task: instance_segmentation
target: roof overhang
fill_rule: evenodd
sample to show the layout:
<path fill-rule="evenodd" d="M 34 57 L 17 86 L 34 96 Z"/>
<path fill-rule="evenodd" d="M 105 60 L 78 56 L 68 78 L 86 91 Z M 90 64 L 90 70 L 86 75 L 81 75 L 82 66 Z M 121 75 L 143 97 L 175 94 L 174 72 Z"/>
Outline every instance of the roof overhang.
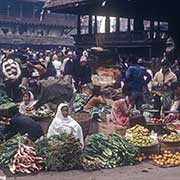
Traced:
<path fill-rule="evenodd" d="M 90 14 L 94 7 L 98 7 L 104 0 L 71 0 L 47 0 L 44 6 L 44 9 L 46 9 L 56 13 L 60 13 L 75 14 Z"/>
<path fill-rule="evenodd" d="M 45 4 L 44 9 L 49 10 L 52 12 L 59 13 L 75 14 L 88 15 L 102 15 L 111 16 L 132 17 L 140 17 L 149 19 L 153 18 L 154 19 L 170 19 L 174 17 L 180 16 L 179 5 L 179 1 L 177 0 L 173 0 L 173 2 L 168 1 L 156 0 L 47 0 Z"/>

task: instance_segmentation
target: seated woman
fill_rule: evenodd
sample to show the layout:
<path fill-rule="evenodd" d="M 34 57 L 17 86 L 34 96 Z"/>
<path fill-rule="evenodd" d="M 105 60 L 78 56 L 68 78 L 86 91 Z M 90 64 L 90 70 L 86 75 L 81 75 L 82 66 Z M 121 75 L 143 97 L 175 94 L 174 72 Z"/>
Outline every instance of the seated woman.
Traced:
<path fill-rule="evenodd" d="M 60 104 L 58 107 L 56 115 L 49 128 L 48 131 L 47 137 L 53 136 L 54 135 L 58 135 L 62 133 L 68 133 L 68 134 L 72 133 L 76 138 L 80 140 L 80 142 L 82 145 L 83 147 L 84 143 L 83 138 L 83 134 L 81 126 L 73 119 L 69 116 L 69 106 L 66 104 Z"/>
<path fill-rule="evenodd" d="M 23 114 L 27 114 L 25 113 L 29 110 L 28 109 L 32 108 L 35 103 L 33 94 L 29 91 L 27 93 L 26 91 L 23 95 L 23 100 L 20 104 L 19 109 L 19 113 Z"/>
<path fill-rule="evenodd" d="M 92 95 L 89 99 L 84 107 L 84 110 L 88 110 L 94 107 L 96 107 L 100 105 L 106 105 L 106 101 L 103 97 L 102 95 L 101 97 L 100 88 L 99 86 L 94 86 L 93 90 L 92 91 Z"/>
<path fill-rule="evenodd" d="M 129 95 L 114 102 L 111 113 L 110 118 L 113 123 L 119 125 L 123 127 L 128 127 L 129 125 L 129 116 L 132 110 L 135 103 L 134 98 L 132 94 L 129 94 Z"/>

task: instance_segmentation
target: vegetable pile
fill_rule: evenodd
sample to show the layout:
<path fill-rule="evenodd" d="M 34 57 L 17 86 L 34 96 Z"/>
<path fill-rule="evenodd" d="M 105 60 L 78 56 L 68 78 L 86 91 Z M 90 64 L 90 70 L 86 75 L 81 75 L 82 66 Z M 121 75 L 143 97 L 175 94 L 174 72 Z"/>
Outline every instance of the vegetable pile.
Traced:
<path fill-rule="evenodd" d="M 112 168 L 124 165 L 132 165 L 136 163 L 136 158 L 138 154 L 138 149 L 128 143 L 122 136 L 115 134 L 113 134 L 109 136 L 107 136 L 103 134 L 95 134 L 90 137 L 90 138 L 84 150 L 82 158 L 81 164 L 84 170 L 95 170 L 103 168 Z"/>
<path fill-rule="evenodd" d="M 170 135 L 164 134 L 166 135 L 163 135 L 161 139 L 160 140 L 160 141 L 165 142 L 180 142 L 180 134 L 172 133 Z"/>
<path fill-rule="evenodd" d="M 7 168 L 10 163 L 11 159 L 13 158 L 16 153 L 18 148 L 19 142 L 20 140 L 23 144 L 24 141 L 24 138 L 19 138 L 18 134 L 17 136 L 12 137 L 12 138 L 0 145 L 0 166 L 5 167 Z"/>
<path fill-rule="evenodd" d="M 51 117 L 55 114 L 52 112 L 47 104 L 46 104 L 42 106 L 38 109 L 36 110 L 38 111 L 30 110 L 29 112 L 27 108 L 26 113 L 25 115 L 29 116 L 42 117 L 42 118 Z"/>
<path fill-rule="evenodd" d="M 162 167 L 167 167 L 180 166 L 180 152 L 173 153 L 170 151 L 165 150 L 162 154 L 158 155 L 153 155 L 148 158 L 151 159 L 155 165 Z"/>
<path fill-rule="evenodd" d="M 16 106 L 16 104 L 12 102 L 6 102 L 8 103 L 4 103 L 0 105 L 0 109 L 3 110 L 7 110 Z"/>
<path fill-rule="evenodd" d="M 81 154 L 82 154 L 81 145 L 79 141 L 72 135 L 64 134 L 62 134 L 58 136 L 53 136 L 48 139 L 49 138 L 44 138 L 44 139 L 40 141 L 36 144 L 37 148 L 38 155 L 40 155 L 45 161 L 46 170 L 51 171 L 58 171 L 75 169 L 79 167 Z"/>
<path fill-rule="evenodd" d="M 34 148 L 23 144 L 21 145 L 20 145 L 17 152 L 14 157 L 10 166 L 10 170 L 14 175 L 17 172 L 23 173 L 27 173 L 29 174 L 33 172 L 37 172 L 43 169 L 43 159 L 41 157 L 37 157 L 37 155 Z"/>
<path fill-rule="evenodd" d="M 147 122 L 158 125 L 164 125 L 164 119 L 152 118 Z"/>
<path fill-rule="evenodd" d="M 36 172 L 41 170 L 42 168 L 43 170 L 43 160 L 41 157 L 37 157 L 36 153 L 34 148 L 26 145 L 23 143 L 26 143 L 26 136 L 20 136 L 18 135 L 10 139 L 4 143 L 0 145 L 0 166 L 4 168 L 9 168 L 10 172 L 14 174 L 18 172 L 24 173 L 28 173 L 28 174 L 36 171 Z"/>
<path fill-rule="evenodd" d="M 180 113 L 176 113 L 178 114 L 170 114 L 164 117 L 164 121 L 167 123 L 172 121 L 175 120 L 180 120 Z"/>
<path fill-rule="evenodd" d="M 12 98 L 11 100 L 7 95 L 3 95 L 3 97 L 1 94 L 0 99 L 0 105 L 3 104 L 4 104 L 12 102 Z"/>
<path fill-rule="evenodd" d="M 138 135 L 136 135 L 128 139 L 128 142 L 138 147 L 142 147 L 151 146 L 158 143 L 157 141 L 149 136 L 144 136 L 140 134 Z"/>
<path fill-rule="evenodd" d="M 127 133 L 131 134 L 135 134 L 148 135 L 149 134 L 149 130 L 148 129 L 144 127 L 139 125 L 135 125 L 134 127 L 127 129 Z"/>

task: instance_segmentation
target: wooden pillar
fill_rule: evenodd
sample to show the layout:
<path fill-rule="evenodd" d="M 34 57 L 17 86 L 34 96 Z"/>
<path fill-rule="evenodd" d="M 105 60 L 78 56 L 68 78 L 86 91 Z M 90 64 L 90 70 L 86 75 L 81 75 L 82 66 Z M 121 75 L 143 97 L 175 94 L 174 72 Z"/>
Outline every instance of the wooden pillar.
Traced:
<path fill-rule="evenodd" d="M 88 30 L 89 34 L 92 34 L 92 16 L 90 14 L 89 19 Z"/>
<path fill-rule="evenodd" d="M 116 32 L 119 32 L 120 30 L 120 18 L 118 17 L 116 17 Z"/>
<path fill-rule="evenodd" d="M 106 33 L 110 33 L 110 17 L 106 17 L 105 26 L 105 31 Z"/>
<path fill-rule="evenodd" d="M 154 33 L 154 20 L 151 19 L 150 24 L 150 35 L 151 39 L 153 39 Z"/>
<path fill-rule="evenodd" d="M 157 38 L 160 39 L 160 21 L 158 21 L 158 25 L 157 34 Z"/>
<path fill-rule="evenodd" d="M 94 29 L 94 33 L 97 34 L 97 16 L 95 16 L 95 20 Z"/>
<path fill-rule="evenodd" d="M 131 31 L 130 22 L 130 18 L 128 18 L 128 31 L 130 32 Z"/>
<path fill-rule="evenodd" d="M 80 35 L 81 33 L 81 17 L 82 16 L 78 15 L 77 24 L 77 34 Z"/>

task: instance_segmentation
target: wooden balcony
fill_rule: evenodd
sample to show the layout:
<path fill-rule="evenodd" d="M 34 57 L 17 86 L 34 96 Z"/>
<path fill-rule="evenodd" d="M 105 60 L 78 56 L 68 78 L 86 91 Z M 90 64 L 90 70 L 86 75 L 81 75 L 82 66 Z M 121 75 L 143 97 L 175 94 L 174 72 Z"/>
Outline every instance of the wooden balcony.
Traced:
<path fill-rule="evenodd" d="M 45 36 L 25 35 L 1 35 L 0 33 L 0 44 L 3 45 L 41 45 L 39 46 L 47 45 L 60 46 L 58 45 L 68 46 L 72 46 L 74 45 L 74 41 L 72 37 L 68 36 L 52 37 Z"/>
<path fill-rule="evenodd" d="M 66 21 L 66 20 L 62 18 L 62 20 L 60 17 L 60 19 L 48 17 L 43 19 L 43 21 L 39 21 L 41 20 L 37 18 L 21 18 L 9 16 L 8 18 L 8 16 L 4 16 L 0 15 L 0 23 L 4 23 L 19 24 L 31 25 L 46 26 L 54 26 L 58 27 L 63 26 L 72 27 L 76 27 L 76 22 L 75 22 L 72 20 L 70 20 Z"/>
<path fill-rule="evenodd" d="M 126 32 L 110 33 L 92 34 L 91 36 L 90 34 L 78 35 L 74 36 L 77 46 L 82 47 L 90 47 L 94 46 L 109 47 L 146 47 L 150 46 L 150 40 L 148 37 L 148 33 L 144 31 L 142 32 L 137 32 L 133 31 L 131 32 Z"/>

